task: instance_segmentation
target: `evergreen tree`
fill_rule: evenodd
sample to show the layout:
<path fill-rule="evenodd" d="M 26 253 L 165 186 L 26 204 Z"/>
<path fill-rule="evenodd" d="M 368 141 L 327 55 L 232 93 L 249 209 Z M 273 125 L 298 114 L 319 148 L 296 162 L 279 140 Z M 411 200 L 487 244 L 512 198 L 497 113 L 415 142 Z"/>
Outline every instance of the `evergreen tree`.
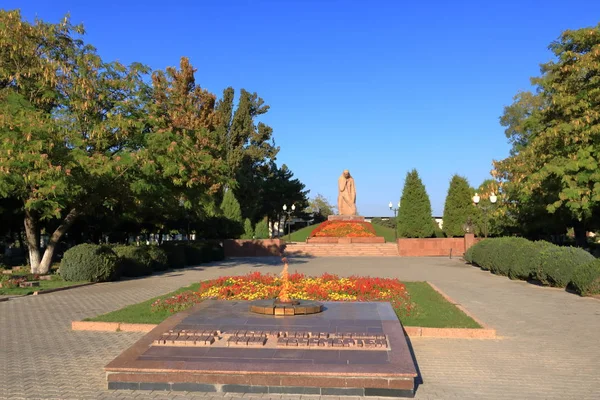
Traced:
<path fill-rule="evenodd" d="M 242 221 L 242 217 L 240 205 L 236 199 L 234 195 L 232 190 L 227 190 L 224 195 L 221 207 L 223 214 L 227 219 L 241 223 Z"/>
<path fill-rule="evenodd" d="M 266 219 L 262 220 L 256 224 L 255 231 L 255 238 L 258 239 L 268 239 L 269 237 L 269 231 L 268 224 Z"/>
<path fill-rule="evenodd" d="M 249 218 L 246 218 L 245 222 L 244 223 L 244 233 L 241 238 L 244 239 L 253 239 L 254 235 L 254 230 L 252 226 L 252 224 Z"/>
<path fill-rule="evenodd" d="M 447 237 L 459 237 L 464 236 L 464 231 L 463 226 L 469 218 L 476 220 L 476 210 L 472 202 L 473 191 L 468 182 L 467 179 L 458 175 L 453 175 L 445 202 L 443 218 L 443 231 Z"/>
<path fill-rule="evenodd" d="M 408 238 L 425 238 L 434 236 L 434 222 L 432 216 L 431 204 L 429 197 L 416 169 L 414 169 L 407 174 L 398 212 L 397 222 L 398 236 Z"/>

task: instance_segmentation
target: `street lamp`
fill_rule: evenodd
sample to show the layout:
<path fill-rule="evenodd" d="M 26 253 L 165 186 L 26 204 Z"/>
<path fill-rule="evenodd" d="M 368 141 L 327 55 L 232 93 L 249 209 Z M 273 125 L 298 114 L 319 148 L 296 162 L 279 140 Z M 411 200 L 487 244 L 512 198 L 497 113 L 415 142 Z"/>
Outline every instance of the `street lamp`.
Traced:
<path fill-rule="evenodd" d="M 393 208 L 393 205 L 391 201 L 390 202 L 388 206 L 389 206 L 390 210 L 391 210 L 394 212 L 395 230 L 394 228 L 395 235 L 395 239 L 397 242 L 397 222 L 396 215 L 397 217 L 397 212 L 400 206 L 400 202 L 398 202 L 398 206 L 397 208 Z"/>
<path fill-rule="evenodd" d="M 284 213 L 286 213 L 288 217 L 288 242 L 291 242 L 291 215 L 294 211 L 295 210 L 295 206 L 293 203 L 291 206 L 291 210 L 289 211 L 287 211 L 287 204 L 286 206 L 284 203 L 283 208 Z"/>
<path fill-rule="evenodd" d="M 492 207 L 491 205 L 487 206 L 479 205 L 481 198 L 476 192 L 472 199 L 476 206 L 480 207 L 483 210 L 484 214 L 484 237 L 487 238 L 488 231 L 487 228 L 487 214 L 488 210 Z M 490 196 L 489 197 L 490 202 L 493 206 L 497 201 L 497 196 L 492 192 Z"/>

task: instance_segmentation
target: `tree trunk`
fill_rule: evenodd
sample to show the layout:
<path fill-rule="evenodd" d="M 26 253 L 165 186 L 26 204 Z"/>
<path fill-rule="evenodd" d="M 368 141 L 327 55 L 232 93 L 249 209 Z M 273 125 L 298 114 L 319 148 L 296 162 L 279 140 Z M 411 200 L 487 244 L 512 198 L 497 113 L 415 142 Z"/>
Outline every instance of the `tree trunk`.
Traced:
<path fill-rule="evenodd" d="M 71 209 L 67 215 L 57 229 L 52 233 L 47 244 L 43 257 L 39 265 L 38 273 L 43 274 L 47 274 L 50 268 L 53 256 L 57 245 L 59 241 L 76 219 L 78 213 L 77 213 L 76 209 Z"/>
<path fill-rule="evenodd" d="M 576 245 L 577 247 L 586 248 L 588 247 L 587 235 L 586 224 L 581 221 L 576 221 L 574 225 L 574 232 Z"/>
<path fill-rule="evenodd" d="M 38 217 L 29 210 L 25 210 L 25 217 L 24 222 L 27 247 L 29 255 L 29 261 L 32 274 L 38 273 L 40 263 L 41 259 L 40 254 L 40 232 L 38 228 Z"/>

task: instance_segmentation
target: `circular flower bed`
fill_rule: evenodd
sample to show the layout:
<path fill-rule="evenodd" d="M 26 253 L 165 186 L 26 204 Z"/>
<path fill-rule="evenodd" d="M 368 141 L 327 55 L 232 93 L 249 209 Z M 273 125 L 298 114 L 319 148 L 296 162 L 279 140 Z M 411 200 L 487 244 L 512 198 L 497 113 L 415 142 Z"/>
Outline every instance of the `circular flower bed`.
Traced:
<path fill-rule="evenodd" d="M 329 274 L 324 274 L 319 277 L 308 277 L 302 274 L 296 273 L 289 275 L 289 290 L 288 294 L 291 299 L 330 301 L 384 301 L 389 302 L 399 315 L 409 315 L 414 306 L 404 284 L 397 279 L 363 277 L 355 276 L 344 278 Z M 167 310 L 172 313 L 184 310 L 205 299 L 244 300 L 273 299 L 277 297 L 282 288 L 282 281 L 278 276 L 256 272 L 242 276 L 230 276 L 202 282 L 198 292 L 187 292 L 166 299 L 158 300 L 152 304 L 152 310 Z"/>

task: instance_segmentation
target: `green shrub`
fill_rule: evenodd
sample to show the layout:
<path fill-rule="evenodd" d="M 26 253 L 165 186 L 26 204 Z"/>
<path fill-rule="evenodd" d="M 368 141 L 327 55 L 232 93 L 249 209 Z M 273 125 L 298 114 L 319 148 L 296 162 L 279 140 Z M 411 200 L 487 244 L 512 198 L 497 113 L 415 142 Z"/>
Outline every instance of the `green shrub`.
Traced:
<path fill-rule="evenodd" d="M 161 247 L 167 256 L 168 264 L 169 268 L 182 268 L 186 266 L 186 258 L 185 249 L 182 243 L 177 241 L 168 241 L 162 243 Z"/>
<path fill-rule="evenodd" d="M 167 255 L 164 249 L 153 245 L 152 245 L 142 247 L 149 255 L 152 261 L 151 267 L 153 271 L 164 271 L 169 268 L 169 264 Z"/>
<path fill-rule="evenodd" d="M 397 219 L 397 229 L 398 237 L 407 238 L 428 238 L 434 236 L 435 228 L 435 223 L 432 217 L 432 213 L 430 200 L 425 187 L 416 169 L 414 169 L 407 173 L 400 201 Z"/>
<path fill-rule="evenodd" d="M 579 265 L 573 272 L 573 273 L 570 285 L 577 293 L 583 296 L 590 295 L 600 294 L 600 260 L 596 259 L 588 263 Z"/>
<path fill-rule="evenodd" d="M 151 275 L 153 271 L 152 265 L 153 263 L 152 257 L 145 247 L 131 246 L 116 246 L 112 249 L 118 256 L 122 276 L 130 277 L 134 277 Z"/>
<path fill-rule="evenodd" d="M 256 224 L 255 231 L 255 238 L 258 239 L 268 239 L 269 237 L 269 228 L 266 220 L 262 220 Z"/>
<path fill-rule="evenodd" d="M 197 265 L 214 261 L 218 261 L 224 259 L 224 251 L 218 242 L 185 242 L 186 265 L 190 266 L 193 265 Z"/>
<path fill-rule="evenodd" d="M 473 253 L 475 246 L 475 244 L 468 249 L 467 250 L 463 256 L 464 261 L 470 264 L 473 264 Z"/>
<path fill-rule="evenodd" d="M 470 248 L 471 252 L 470 256 L 472 260 L 472 264 L 479 266 L 483 270 L 490 270 L 490 264 L 489 249 L 492 245 L 493 239 L 485 239 L 477 243 Z"/>
<path fill-rule="evenodd" d="M 573 247 L 547 246 L 541 252 L 540 264 L 537 269 L 535 274 L 535 278 L 544 284 L 559 287 L 566 287 L 571 280 L 574 272 L 576 268 L 583 264 L 586 264 L 595 259 L 592 255 L 583 249 Z"/>
<path fill-rule="evenodd" d="M 254 230 L 252 226 L 252 223 L 249 218 L 246 218 L 245 222 L 244 223 L 244 233 L 241 237 L 241 239 L 253 239 L 254 234 Z"/>
<path fill-rule="evenodd" d="M 112 249 L 107 246 L 88 244 L 81 244 L 66 251 L 63 256 L 60 266 L 60 274 L 65 281 L 82 281 L 99 282 L 115 280 L 119 278 L 120 274 L 118 257 Z"/>

